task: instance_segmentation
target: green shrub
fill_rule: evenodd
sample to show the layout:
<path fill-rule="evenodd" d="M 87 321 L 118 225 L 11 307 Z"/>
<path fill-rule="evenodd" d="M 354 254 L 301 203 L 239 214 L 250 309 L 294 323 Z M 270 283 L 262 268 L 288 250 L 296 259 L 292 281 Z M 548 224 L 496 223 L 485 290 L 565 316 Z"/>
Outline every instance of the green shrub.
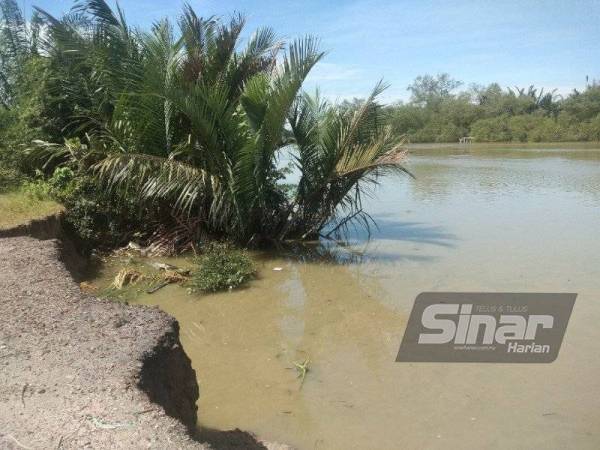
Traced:
<path fill-rule="evenodd" d="M 0 193 L 8 192 L 17 188 L 22 182 L 24 178 L 23 174 L 17 170 L 13 168 L 0 165 Z"/>
<path fill-rule="evenodd" d="M 69 182 L 60 190 L 54 190 L 54 195 L 66 208 L 65 220 L 70 232 L 80 240 L 79 244 L 85 251 L 94 248 L 109 248 L 122 245 L 130 240 L 135 233 L 148 233 L 152 227 L 155 216 L 149 211 L 145 210 L 140 213 L 136 203 L 136 196 L 118 192 L 112 194 L 101 188 L 95 180 L 86 175 L 79 175 L 74 182 Z M 54 176 L 53 187 L 63 181 Z"/>
<path fill-rule="evenodd" d="M 43 173 L 37 169 L 36 172 L 35 179 L 24 182 L 23 187 L 23 192 L 33 198 L 39 200 L 43 200 L 48 199 L 52 197 L 50 183 L 43 177 Z"/>
<path fill-rule="evenodd" d="M 256 271 L 253 261 L 245 251 L 237 249 L 226 243 L 213 243 L 208 246 L 203 255 L 197 259 L 198 269 L 194 271 L 191 276 L 191 284 L 194 290 L 198 290 L 206 292 L 213 292 L 226 289 L 233 289 L 243 284 L 253 277 Z"/>
<path fill-rule="evenodd" d="M 471 128 L 471 135 L 479 142 L 508 142 L 512 140 L 510 128 L 508 122 L 508 116 L 500 116 L 492 118 L 486 119 L 481 119 L 474 122 Z"/>
<path fill-rule="evenodd" d="M 89 176 L 81 174 L 77 175 L 70 167 L 56 167 L 51 178 L 44 178 L 42 171 L 36 171 L 35 179 L 23 183 L 23 191 L 35 200 L 54 200 L 64 205 L 66 210 L 64 218 L 66 226 L 72 237 L 76 238 L 81 249 L 85 251 L 100 247 L 108 248 L 120 245 L 129 240 L 132 234 L 139 231 L 147 231 L 145 227 L 150 225 L 150 214 L 145 214 L 143 220 L 137 212 L 134 196 L 128 196 L 109 195 Z"/>
<path fill-rule="evenodd" d="M 51 198 L 60 202 L 64 203 L 64 201 L 72 196 L 77 184 L 75 180 L 75 174 L 69 167 L 57 167 L 54 171 L 53 175 L 49 178 L 45 179 L 41 171 L 36 171 L 36 178 L 32 181 L 25 182 L 23 186 L 26 193 L 35 198 L 41 200 Z"/>
<path fill-rule="evenodd" d="M 580 128 L 581 132 L 580 133 L 579 140 L 600 141 L 600 113 L 596 117 L 587 122 L 582 123 Z"/>

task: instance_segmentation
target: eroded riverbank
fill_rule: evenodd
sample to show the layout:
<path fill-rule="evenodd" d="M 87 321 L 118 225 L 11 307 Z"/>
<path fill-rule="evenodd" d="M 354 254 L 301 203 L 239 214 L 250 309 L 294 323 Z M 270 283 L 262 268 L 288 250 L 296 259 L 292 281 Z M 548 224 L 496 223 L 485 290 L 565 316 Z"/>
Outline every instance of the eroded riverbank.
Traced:
<path fill-rule="evenodd" d="M 195 400 L 198 390 L 194 373 L 178 342 L 178 326 L 176 321 L 157 309 L 135 308 L 120 304 L 110 304 L 82 294 L 59 260 L 59 249 L 56 241 L 18 237 L 0 239 L 0 259 L 2 263 L 0 282 L 0 306 L 3 322 L 1 333 L 1 386 L 0 431 L 3 445 L 24 446 L 31 448 L 135 448 L 147 446 L 167 447 L 172 444 L 186 448 L 205 448 L 188 437 L 183 423 L 193 427 L 196 416 Z M 164 404 L 165 410 L 181 420 L 168 416 L 160 405 L 151 403 L 145 392 L 137 388 L 139 381 L 154 377 L 167 383 L 157 399 Z M 177 363 L 167 378 L 158 369 L 144 364 L 161 353 Z"/>
<path fill-rule="evenodd" d="M 0 448 L 161 448 L 226 449 L 230 448 L 283 449 L 288 447 L 267 443 L 259 443 L 249 434 L 239 431 L 224 432 L 196 429 L 198 388 L 195 374 L 179 340 L 179 326 L 176 320 L 157 308 L 138 307 L 106 301 L 82 294 L 61 260 L 65 258 L 58 240 L 43 240 L 20 236 L 0 239 L 0 313 L 3 321 L 0 336 Z M 39 224 L 39 233 L 52 233 L 54 218 L 45 227 Z"/>

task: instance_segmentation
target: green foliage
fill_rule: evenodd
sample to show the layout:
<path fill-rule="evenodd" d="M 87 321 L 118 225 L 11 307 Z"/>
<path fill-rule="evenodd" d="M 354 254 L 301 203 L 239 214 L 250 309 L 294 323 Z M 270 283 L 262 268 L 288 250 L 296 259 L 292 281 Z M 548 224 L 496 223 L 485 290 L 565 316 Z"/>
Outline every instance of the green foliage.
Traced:
<path fill-rule="evenodd" d="M 0 162 L 0 193 L 8 192 L 14 190 L 21 184 L 24 179 L 23 174 L 17 170 L 13 168 L 7 167 L 2 166 Z"/>
<path fill-rule="evenodd" d="M 20 8 L 15 0 L 1 0 L 0 5 L 0 105 L 7 109 L 11 109 L 18 93 L 16 88 L 23 73 L 23 65 L 29 58 L 38 54 L 38 47 L 41 24 L 39 15 L 35 13 L 27 24 Z"/>
<path fill-rule="evenodd" d="M 600 113 L 589 121 L 581 124 L 578 136 L 582 138 L 577 140 L 600 141 Z"/>
<path fill-rule="evenodd" d="M 379 176 L 401 172 L 402 140 L 385 125 L 382 110 L 375 101 L 383 86 L 379 85 L 368 100 L 344 108 L 322 103 L 302 93 L 303 81 L 323 56 L 316 39 L 308 37 L 291 42 L 285 49 L 270 28 L 256 31 L 243 48 L 239 41 L 245 20 L 235 15 L 228 23 L 216 18 L 202 19 L 187 5 L 178 20 L 178 33 L 167 19 L 159 22 L 148 33 L 131 30 L 120 11 L 113 12 L 103 0 L 89 0 L 78 5 L 76 15 L 57 19 L 39 10 L 49 30 L 44 45 L 46 76 L 44 101 L 34 102 L 40 117 L 52 116 L 53 127 L 44 131 L 52 137 L 59 128 L 62 134 L 49 142 L 33 141 L 26 153 L 28 162 L 48 172 L 66 164 L 81 178 L 91 177 L 101 183 L 101 190 L 114 198 L 124 198 L 141 217 L 162 208 L 169 218 L 186 216 L 207 234 L 225 236 L 244 244 L 318 235 L 329 224 L 339 231 L 351 224 L 368 226 L 370 220 L 361 207 L 362 194 L 376 184 Z M 292 150 L 295 168 L 301 175 L 296 188 L 285 182 L 285 171 L 277 167 L 280 154 Z"/>
<path fill-rule="evenodd" d="M 38 170 L 33 180 L 24 182 L 22 191 L 32 198 L 39 201 L 54 200 L 65 206 L 64 222 L 73 237 L 77 239 L 82 250 L 90 250 L 94 248 L 107 248 L 122 244 L 128 240 L 134 232 L 144 230 L 144 223 L 148 223 L 151 215 L 147 213 L 145 217 L 146 222 L 142 221 L 138 213 L 137 205 L 132 199 L 125 195 L 107 195 L 97 188 L 97 183 L 92 177 L 84 175 L 77 175 L 70 167 L 64 166 L 55 167 L 52 176 L 46 177 Z"/>
<path fill-rule="evenodd" d="M 479 142 L 484 142 L 511 141 L 512 139 L 508 124 L 508 116 L 504 115 L 493 118 L 477 120 L 471 127 L 471 135 Z"/>
<path fill-rule="evenodd" d="M 388 118 L 396 134 L 406 134 L 411 142 L 458 142 L 460 137 L 471 136 L 480 142 L 537 142 L 598 140 L 595 121 L 600 111 L 600 86 L 592 84 L 582 92 L 575 91 L 564 99 L 554 91 L 546 92 L 533 86 L 503 90 L 496 82 L 487 86 L 471 86 L 468 90 L 455 94 L 451 92 L 461 84 L 445 74 L 436 77 L 426 76 L 418 77 L 409 89 L 412 93 L 411 103 L 388 106 Z"/>
<path fill-rule="evenodd" d="M 587 87 L 586 91 L 580 92 L 576 90 L 565 100 L 562 106 L 564 111 L 578 120 L 583 121 L 592 120 L 600 114 L 600 84 L 595 83 Z"/>
<path fill-rule="evenodd" d="M 362 199 L 371 192 L 383 176 L 403 174 L 403 135 L 414 141 L 453 142 L 470 133 L 480 141 L 596 140 L 600 133 L 600 99 L 596 85 L 564 99 L 536 88 L 504 90 L 497 84 L 455 92 L 463 84 L 446 74 L 418 77 L 410 87 L 412 102 L 382 108 L 376 100 L 385 87 L 379 83 L 370 97 L 336 106 L 303 91 L 304 80 L 324 55 L 316 38 L 306 37 L 284 45 L 270 28 L 258 29 L 243 45 L 245 18 L 235 14 L 229 21 L 216 17 L 202 18 L 186 5 L 175 22 L 164 18 L 146 31 L 129 26 L 121 9 L 111 9 L 105 0 L 82 0 L 65 16 L 57 18 L 38 8 L 30 26 L 26 24 L 14 0 L 0 0 L 1 109 L 0 182 L 7 185 L 21 181 L 19 170 L 33 178 L 25 188 L 34 195 L 55 198 L 67 207 L 67 220 L 78 235 L 91 243 L 115 244 L 125 241 L 132 232 L 176 237 L 182 242 L 195 242 L 200 235 L 224 237 L 245 245 L 345 232 L 351 226 L 369 227 L 372 221 L 362 207 Z M 290 185 L 279 162 L 284 154 L 290 155 L 298 184 Z"/>
<path fill-rule="evenodd" d="M 479 142 L 554 142 L 592 141 L 598 140 L 598 116 L 590 121 L 580 122 L 568 113 L 562 111 L 556 118 L 535 114 L 525 114 L 514 116 L 502 116 L 478 120 L 471 125 L 471 135 Z"/>
<path fill-rule="evenodd" d="M 124 193 L 116 193 L 111 196 L 99 189 L 96 180 L 89 176 L 78 176 L 74 183 L 68 184 L 66 188 L 60 192 L 59 197 L 66 209 L 65 222 L 70 231 L 78 238 L 82 247 L 86 249 L 101 248 L 109 248 L 125 244 L 130 241 L 135 233 L 151 233 L 153 224 L 157 219 L 153 211 L 146 209 L 140 211 L 134 197 L 129 196 Z"/>
<path fill-rule="evenodd" d="M 411 101 L 415 104 L 432 108 L 438 107 L 439 103 L 445 99 L 451 97 L 451 92 L 461 86 L 462 82 L 451 78 L 449 74 L 443 73 L 436 76 L 426 75 L 418 76 L 411 85 L 407 88 L 411 93 Z"/>
<path fill-rule="evenodd" d="M 71 197 L 76 188 L 75 173 L 68 167 L 57 167 L 54 171 L 52 176 L 45 180 L 43 173 L 38 170 L 34 180 L 25 182 L 22 189 L 31 196 L 41 200 L 50 198 L 63 203 Z"/>
<path fill-rule="evenodd" d="M 206 292 L 213 292 L 226 289 L 232 289 L 241 286 L 253 277 L 256 273 L 256 269 L 252 260 L 245 251 L 237 249 L 229 244 L 223 243 L 213 243 L 208 245 L 201 256 L 197 260 L 198 269 L 192 272 L 190 284 L 195 289 Z"/>
<path fill-rule="evenodd" d="M 361 226 L 368 229 L 372 218 L 362 209 L 362 198 L 370 193 L 382 176 L 409 174 L 400 164 L 404 158 L 403 139 L 387 125 L 384 109 L 376 102 L 376 98 L 386 87 L 380 82 L 368 98 L 352 107 L 338 108 L 323 101 L 317 96 L 305 95 L 298 99 L 288 118 L 296 149 L 295 164 L 301 176 L 293 199 L 285 208 L 286 214 L 280 228 L 274 230 L 279 239 L 290 236 L 304 238 L 317 236 L 324 228 L 328 227 L 328 234 L 342 234 L 351 226 Z"/>

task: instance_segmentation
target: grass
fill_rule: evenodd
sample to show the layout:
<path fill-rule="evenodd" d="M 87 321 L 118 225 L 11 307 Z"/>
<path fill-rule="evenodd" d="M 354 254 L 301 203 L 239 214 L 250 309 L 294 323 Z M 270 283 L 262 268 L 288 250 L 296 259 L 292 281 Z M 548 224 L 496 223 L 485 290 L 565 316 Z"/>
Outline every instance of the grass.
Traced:
<path fill-rule="evenodd" d="M 62 211 L 63 207 L 59 204 L 51 200 L 39 199 L 20 191 L 0 194 L 0 230 L 7 229 L 27 223 L 33 220 L 39 219 Z"/>

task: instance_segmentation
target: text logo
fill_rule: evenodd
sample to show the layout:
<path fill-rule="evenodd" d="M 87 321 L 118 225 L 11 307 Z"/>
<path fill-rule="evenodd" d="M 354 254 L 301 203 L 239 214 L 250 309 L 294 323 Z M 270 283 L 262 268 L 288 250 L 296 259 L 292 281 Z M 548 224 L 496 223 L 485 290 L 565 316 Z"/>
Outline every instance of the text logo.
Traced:
<path fill-rule="evenodd" d="M 396 361 L 403 362 L 494 362 L 517 363 L 548 363 L 556 360 L 577 294 L 547 293 L 422 293 L 416 298 Z"/>

